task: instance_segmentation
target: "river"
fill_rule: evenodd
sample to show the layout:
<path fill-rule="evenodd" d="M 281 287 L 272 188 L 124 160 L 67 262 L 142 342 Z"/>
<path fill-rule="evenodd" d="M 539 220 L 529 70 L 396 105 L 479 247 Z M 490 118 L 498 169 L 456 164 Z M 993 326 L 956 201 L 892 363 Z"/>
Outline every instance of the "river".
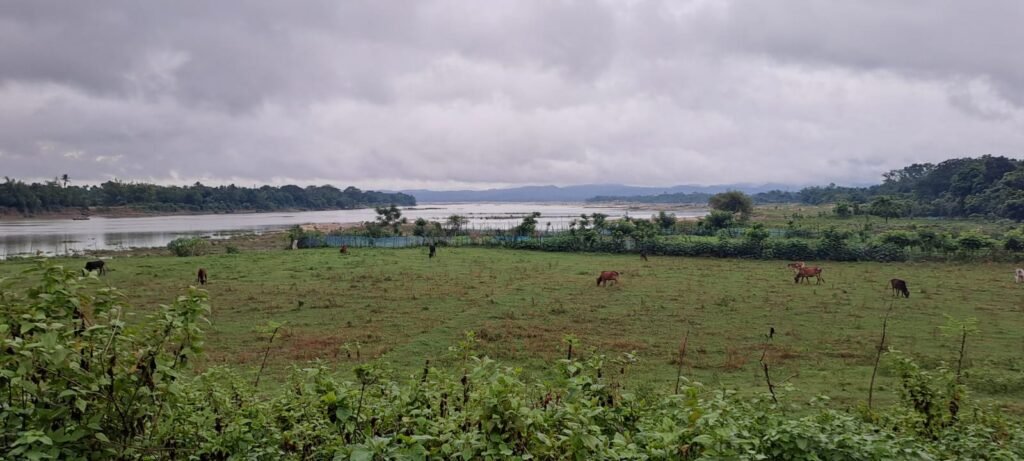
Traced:
<path fill-rule="evenodd" d="M 191 215 L 113 218 L 93 217 L 88 220 L 56 219 L 30 219 L 0 220 L 0 259 L 16 255 L 66 255 L 88 250 L 100 250 L 162 247 L 175 238 L 185 236 L 201 236 L 213 238 L 226 238 L 239 233 L 258 233 L 281 230 L 297 224 L 316 223 L 356 223 L 375 220 L 376 214 L 372 208 L 351 210 Z M 469 228 L 509 228 L 519 223 L 524 215 L 535 211 L 540 213 L 538 229 L 566 229 L 571 220 L 582 214 L 603 213 L 614 219 L 625 215 L 647 217 L 666 207 L 573 203 L 459 203 L 455 204 L 422 204 L 401 209 L 410 222 L 420 217 L 442 222 L 449 216 L 456 214 L 469 218 Z M 668 209 L 679 217 L 702 217 L 707 211 L 693 208 Z"/>

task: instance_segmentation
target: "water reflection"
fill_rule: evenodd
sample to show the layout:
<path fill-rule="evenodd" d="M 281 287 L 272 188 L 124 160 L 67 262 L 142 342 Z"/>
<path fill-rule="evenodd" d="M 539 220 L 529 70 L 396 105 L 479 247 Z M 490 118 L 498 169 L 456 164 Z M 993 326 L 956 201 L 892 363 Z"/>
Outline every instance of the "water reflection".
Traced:
<path fill-rule="evenodd" d="M 164 246 L 173 239 L 184 236 L 201 236 L 215 238 L 225 238 L 240 233 L 257 233 L 285 229 L 295 224 L 314 223 L 355 223 L 375 220 L 376 214 L 373 209 L 305 212 L 233 214 L 115 218 L 94 217 L 88 220 L 54 219 L 38 219 L 11 221 L 0 221 L 0 258 L 13 255 L 56 254 L 71 254 L 87 250 L 126 249 Z M 614 219 L 627 215 L 647 217 L 658 212 L 651 207 L 592 206 L 583 204 L 494 203 L 464 203 L 460 204 L 425 204 L 403 209 L 403 215 L 411 221 L 421 217 L 430 220 L 442 221 L 453 214 L 465 215 L 469 220 L 468 228 L 509 228 L 519 223 L 524 215 L 536 211 L 542 214 L 537 228 L 555 230 L 567 228 L 570 221 L 581 214 L 602 213 Z M 677 209 L 671 211 L 681 217 L 704 216 L 705 210 Z"/>

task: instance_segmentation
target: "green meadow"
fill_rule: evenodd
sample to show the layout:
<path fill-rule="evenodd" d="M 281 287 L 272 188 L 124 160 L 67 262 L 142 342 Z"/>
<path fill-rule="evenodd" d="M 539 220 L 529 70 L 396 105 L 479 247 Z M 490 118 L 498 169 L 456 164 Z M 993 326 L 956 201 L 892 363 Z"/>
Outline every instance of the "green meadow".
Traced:
<path fill-rule="evenodd" d="M 823 394 L 846 406 L 865 401 L 885 314 L 890 310 L 886 346 L 911 356 L 926 368 L 955 367 L 961 343 L 960 331 L 944 328 L 952 322 L 977 319 L 977 331 L 967 334 L 963 374 L 974 398 L 993 402 L 1013 412 L 1024 412 L 1024 285 L 1014 285 L 1012 264 L 886 263 L 821 263 L 825 284 L 795 284 L 783 261 L 656 257 L 645 262 L 635 255 L 530 252 L 501 249 L 441 247 L 436 258 L 428 259 L 426 249 L 353 249 L 345 256 L 332 249 L 252 251 L 196 257 L 117 256 L 107 261 L 111 272 L 91 283 L 98 288 L 109 284 L 123 290 L 135 315 L 128 322 L 142 322 L 148 309 L 170 302 L 194 283 L 196 268 L 205 267 L 211 276 L 207 289 L 212 309 L 199 370 L 224 365 L 254 377 L 268 349 L 269 330 L 276 324 L 283 325 L 270 345 L 261 386 L 277 387 L 291 368 L 319 359 L 347 377 L 358 362 L 379 361 L 400 376 L 415 374 L 429 359 L 433 366 L 457 365 L 459 344 L 473 331 L 472 348 L 507 365 L 521 367 L 526 377 L 553 377 L 553 360 L 566 357 L 568 341 L 573 341 L 576 355 L 605 354 L 608 369 L 636 388 L 670 392 L 675 382 L 681 340 L 688 338 L 682 373 L 691 380 L 750 393 L 767 391 L 760 359 L 764 353 L 774 382 L 808 397 Z M 883 356 L 875 391 L 876 402 L 896 400 L 896 383 Z M 893 276 L 908 281 L 911 298 L 893 298 L 886 284 Z M 0 263 L 0 277 L 10 277 L 36 263 L 23 260 Z M 619 284 L 598 288 L 595 279 L 602 269 L 622 272 Z M 56 259 L 68 267 L 82 267 L 86 259 Z"/>

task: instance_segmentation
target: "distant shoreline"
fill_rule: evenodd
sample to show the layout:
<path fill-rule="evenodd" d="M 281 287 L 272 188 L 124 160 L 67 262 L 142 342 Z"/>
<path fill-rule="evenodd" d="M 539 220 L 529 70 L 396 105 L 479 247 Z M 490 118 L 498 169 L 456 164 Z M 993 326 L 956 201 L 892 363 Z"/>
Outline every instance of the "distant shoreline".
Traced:
<path fill-rule="evenodd" d="M 91 208 L 85 214 L 79 209 L 37 213 L 32 215 L 24 215 L 13 212 L 0 212 L 0 221 L 12 222 L 17 221 L 76 219 L 97 217 L 110 219 L 125 218 L 210 215 L 244 215 L 268 213 L 286 213 L 372 209 L 372 206 L 356 208 L 326 209 L 302 209 L 292 208 L 269 210 L 250 210 L 216 211 L 211 210 L 191 211 L 187 210 L 175 211 L 154 211 L 128 207 L 111 207 Z M 510 204 L 533 203 L 549 205 L 565 204 L 570 205 L 579 205 L 585 208 L 602 208 L 614 207 L 628 210 L 639 209 L 662 211 L 693 211 L 706 210 L 708 207 L 695 204 L 650 203 L 623 201 L 600 202 L 570 201 L 531 202 L 480 201 L 478 202 L 433 202 L 401 207 L 402 209 L 417 210 L 425 210 L 436 209 L 440 205 L 493 203 L 498 204 Z"/>
<path fill-rule="evenodd" d="M 107 219 L 176 216 L 221 215 L 243 215 L 273 213 L 290 213 L 324 211 L 333 211 L 367 209 L 372 207 L 315 210 L 311 209 L 300 209 L 292 208 L 269 210 L 250 210 L 216 211 L 211 210 L 193 211 L 186 210 L 178 211 L 150 211 L 127 207 L 102 208 L 90 209 L 88 213 L 83 213 L 79 210 L 70 210 L 54 212 L 45 212 L 32 215 L 23 215 L 15 213 L 0 213 L 0 221 L 21 221 L 44 220 L 86 218 L 98 217 Z"/>

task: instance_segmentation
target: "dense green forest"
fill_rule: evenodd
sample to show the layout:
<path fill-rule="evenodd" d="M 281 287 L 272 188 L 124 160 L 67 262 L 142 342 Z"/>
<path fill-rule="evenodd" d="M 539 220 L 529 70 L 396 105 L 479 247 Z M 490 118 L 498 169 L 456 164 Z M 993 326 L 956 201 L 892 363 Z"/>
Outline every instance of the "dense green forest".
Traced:
<path fill-rule="evenodd" d="M 286 209 L 321 210 L 358 208 L 392 204 L 408 206 L 415 205 L 415 198 L 407 194 L 365 191 L 351 186 L 342 190 L 329 185 L 301 187 L 293 185 L 279 187 L 265 186 L 254 188 L 238 187 L 234 185 L 211 187 L 197 182 L 190 186 L 161 186 L 152 184 L 108 181 L 96 186 L 76 186 L 60 180 L 31 184 L 5 177 L 6 181 L 0 184 L 0 212 L 30 214 L 96 207 L 129 207 L 158 212 L 189 211 L 219 212 L 242 211 L 268 211 Z"/>
<path fill-rule="evenodd" d="M 1024 220 L 1024 162 L 1001 156 L 983 156 L 978 158 L 960 158 L 947 160 L 937 164 L 927 163 L 915 164 L 882 174 L 882 184 L 865 187 L 845 187 L 833 185 L 808 187 L 796 192 L 775 190 L 751 195 L 755 203 L 802 203 L 815 205 L 829 203 L 865 204 L 879 197 L 888 197 L 899 216 L 939 216 L 952 217 L 985 216 Z M 700 200 L 705 194 L 666 194 L 654 196 L 619 197 L 595 197 L 594 201 L 624 200 L 647 203 L 706 203 L 708 196 Z"/>

